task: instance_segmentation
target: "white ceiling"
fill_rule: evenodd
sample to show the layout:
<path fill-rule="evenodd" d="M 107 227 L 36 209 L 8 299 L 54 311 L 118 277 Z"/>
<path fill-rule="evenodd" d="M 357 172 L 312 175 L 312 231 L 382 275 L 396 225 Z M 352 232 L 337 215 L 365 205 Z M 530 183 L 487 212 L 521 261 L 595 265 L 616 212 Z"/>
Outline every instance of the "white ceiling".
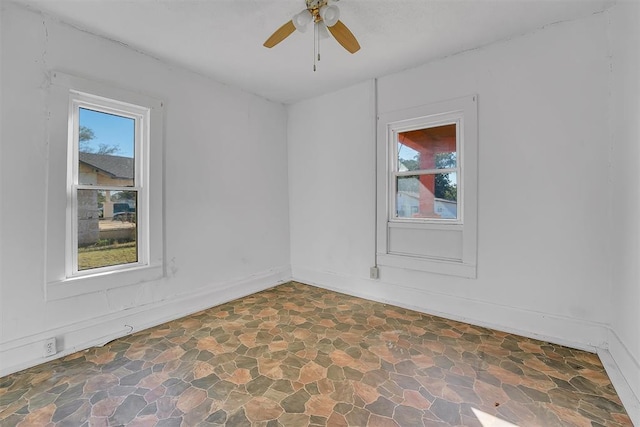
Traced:
<path fill-rule="evenodd" d="M 381 76 L 443 57 L 536 30 L 547 25 L 599 12 L 610 6 L 613 0 L 343 0 L 338 3 L 342 20 L 356 36 L 362 48 L 354 55 L 347 53 L 333 38 L 321 41 L 321 58 L 317 71 L 313 73 L 313 32 L 295 33 L 271 50 L 261 46 L 270 34 L 304 7 L 304 0 L 14 0 L 31 8 L 41 10 L 66 22 L 94 33 L 123 43 L 148 54 L 276 101 L 291 103 L 371 78 Z"/>

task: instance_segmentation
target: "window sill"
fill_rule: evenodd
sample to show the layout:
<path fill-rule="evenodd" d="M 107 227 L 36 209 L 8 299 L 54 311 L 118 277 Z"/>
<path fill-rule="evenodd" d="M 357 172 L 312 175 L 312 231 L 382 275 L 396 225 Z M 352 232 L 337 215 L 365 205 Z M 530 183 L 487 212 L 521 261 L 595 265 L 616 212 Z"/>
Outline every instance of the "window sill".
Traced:
<path fill-rule="evenodd" d="M 460 231 L 464 230 L 462 222 L 428 222 L 421 220 L 410 220 L 412 219 L 403 220 L 393 219 L 388 222 L 388 227 L 391 228 L 416 229 L 416 228 L 428 230 L 437 230 Z"/>
<path fill-rule="evenodd" d="M 46 300 L 51 301 L 60 300 L 84 294 L 94 293 L 125 286 L 161 279 L 164 275 L 163 267 L 159 265 L 134 267 L 126 269 L 109 271 L 88 275 L 74 277 L 56 281 L 48 282 L 46 286 Z"/>
<path fill-rule="evenodd" d="M 474 279 L 477 277 L 477 269 L 476 265 L 468 264 L 457 261 L 443 259 L 420 257 L 396 254 L 383 254 L 377 253 L 377 265 L 384 266 L 407 269 L 432 273 Z"/>

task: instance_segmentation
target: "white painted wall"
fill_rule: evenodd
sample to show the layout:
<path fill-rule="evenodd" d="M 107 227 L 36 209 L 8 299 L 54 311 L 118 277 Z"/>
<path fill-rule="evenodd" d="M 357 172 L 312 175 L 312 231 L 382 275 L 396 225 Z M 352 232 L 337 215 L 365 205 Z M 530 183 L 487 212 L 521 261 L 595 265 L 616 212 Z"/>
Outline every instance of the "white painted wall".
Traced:
<path fill-rule="evenodd" d="M 4 103 L 2 102 L 3 96 L 2 81 L 3 57 L 1 48 L 3 40 L 2 32 L 2 26 L 4 11 L 4 9 L 0 3 L 0 166 L 2 165 L 3 151 L 2 137 L 3 119 L 3 108 Z M 0 199 L 0 337 L 2 336 L 2 331 L 1 322 L 3 318 L 3 305 L 1 301 L 3 301 L 2 282 L 3 260 L 2 256 L 3 238 L 3 228 L 1 224 L 3 224 L 3 207 L 4 203 L 1 196 Z M 0 190 L 2 187 L 2 173 L 0 173 Z"/>
<path fill-rule="evenodd" d="M 479 95 L 479 211 L 478 278 L 472 280 L 381 266 L 380 280 L 369 280 L 369 267 L 374 264 L 375 146 L 373 103 L 374 84 L 362 84 L 289 106 L 288 132 L 292 273 L 297 280 L 348 293 L 593 351 L 598 350 L 634 422 L 639 422 L 638 402 L 640 338 L 639 258 L 640 254 L 639 150 L 640 120 L 638 5 L 620 4 L 609 11 L 578 20 L 550 25 L 536 32 L 377 79 L 377 109 L 381 113 L 475 94 Z M 628 210 L 613 218 L 612 203 L 601 203 L 608 197 L 624 203 Z M 612 172 L 608 167 L 613 145 Z"/>
<path fill-rule="evenodd" d="M 640 2 L 622 2 L 613 7 L 610 12 L 611 26 L 610 39 L 612 56 L 611 137 L 613 144 L 611 160 L 611 205 L 617 205 L 617 209 L 610 211 L 610 233 L 612 287 L 611 334 L 609 340 L 609 351 L 624 374 L 627 382 L 635 394 L 636 402 L 633 410 L 640 425 L 640 346 L 640 136 Z M 632 411 L 630 402 L 626 410 Z"/>
<path fill-rule="evenodd" d="M 42 361 L 42 339 L 57 335 L 63 354 L 130 332 L 129 324 L 136 330 L 259 290 L 290 278 L 289 230 L 287 180 L 286 113 L 285 107 L 167 64 L 123 46 L 76 29 L 8 2 L 2 2 L 2 161 L 1 165 L 2 233 L 0 288 L 0 375 Z M 58 70 L 149 94 L 165 101 L 165 257 L 168 275 L 161 280 L 55 301 L 44 301 L 45 238 L 47 157 L 46 89 L 50 70 Z"/>
<path fill-rule="evenodd" d="M 475 94 L 479 94 L 479 227 L 478 280 L 474 280 L 382 267 L 379 281 L 368 280 L 368 267 L 373 265 L 374 216 L 374 124 L 371 105 L 372 85 L 364 84 L 290 106 L 289 133 L 292 270 L 295 278 L 348 292 L 535 336 L 586 348 L 598 347 L 605 341 L 604 326 L 608 320 L 609 283 L 607 261 L 607 207 L 597 199 L 608 192 L 606 167 L 609 151 L 607 143 L 608 61 L 605 17 L 601 14 L 578 21 L 554 25 L 538 32 L 378 79 L 378 107 L 380 113 Z M 344 209 L 343 202 L 359 200 L 357 206 Z M 318 126 L 316 118 L 321 117 L 328 125 Z M 558 207 L 549 213 L 548 204 Z"/>
<path fill-rule="evenodd" d="M 290 106 L 288 123 L 290 192 L 291 208 L 290 214 L 291 244 L 291 259 L 295 278 L 309 281 L 305 271 L 330 274 L 346 279 L 368 277 L 368 269 L 375 260 L 375 186 L 375 147 L 374 108 L 373 85 L 368 81 L 341 91 Z M 327 281 L 319 280 L 313 283 L 330 286 L 335 282 L 330 276 Z"/>

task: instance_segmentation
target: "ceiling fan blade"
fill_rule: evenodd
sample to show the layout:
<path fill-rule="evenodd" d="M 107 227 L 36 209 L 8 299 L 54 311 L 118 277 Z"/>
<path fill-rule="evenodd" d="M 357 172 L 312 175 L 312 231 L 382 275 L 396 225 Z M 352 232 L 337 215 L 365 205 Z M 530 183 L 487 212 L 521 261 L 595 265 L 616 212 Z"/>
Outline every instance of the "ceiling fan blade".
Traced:
<path fill-rule="evenodd" d="M 352 33 L 339 19 L 336 24 L 328 28 L 331 33 L 338 42 L 348 51 L 353 54 L 359 50 L 360 46 L 354 35 Z"/>
<path fill-rule="evenodd" d="M 290 20 L 278 29 L 264 42 L 264 46 L 268 48 L 272 48 L 273 47 L 282 41 L 286 38 L 296 30 L 292 20 Z"/>

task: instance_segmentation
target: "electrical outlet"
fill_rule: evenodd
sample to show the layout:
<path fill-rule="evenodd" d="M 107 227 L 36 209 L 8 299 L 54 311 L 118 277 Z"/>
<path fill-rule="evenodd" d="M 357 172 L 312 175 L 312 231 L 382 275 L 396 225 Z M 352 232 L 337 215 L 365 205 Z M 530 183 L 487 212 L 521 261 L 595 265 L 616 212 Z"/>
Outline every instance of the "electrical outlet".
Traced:
<path fill-rule="evenodd" d="M 46 340 L 45 339 L 44 348 L 44 357 L 49 357 L 55 355 L 57 352 L 56 343 L 56 339 L 57 338 L 53 337 Z"/>
<path fill-rule="evenodd" d="M 377 266 L 374 266 L 370 268 L 370 278 L 373 279 L 378 279 L 379 277 L 379 270 Z"/>

